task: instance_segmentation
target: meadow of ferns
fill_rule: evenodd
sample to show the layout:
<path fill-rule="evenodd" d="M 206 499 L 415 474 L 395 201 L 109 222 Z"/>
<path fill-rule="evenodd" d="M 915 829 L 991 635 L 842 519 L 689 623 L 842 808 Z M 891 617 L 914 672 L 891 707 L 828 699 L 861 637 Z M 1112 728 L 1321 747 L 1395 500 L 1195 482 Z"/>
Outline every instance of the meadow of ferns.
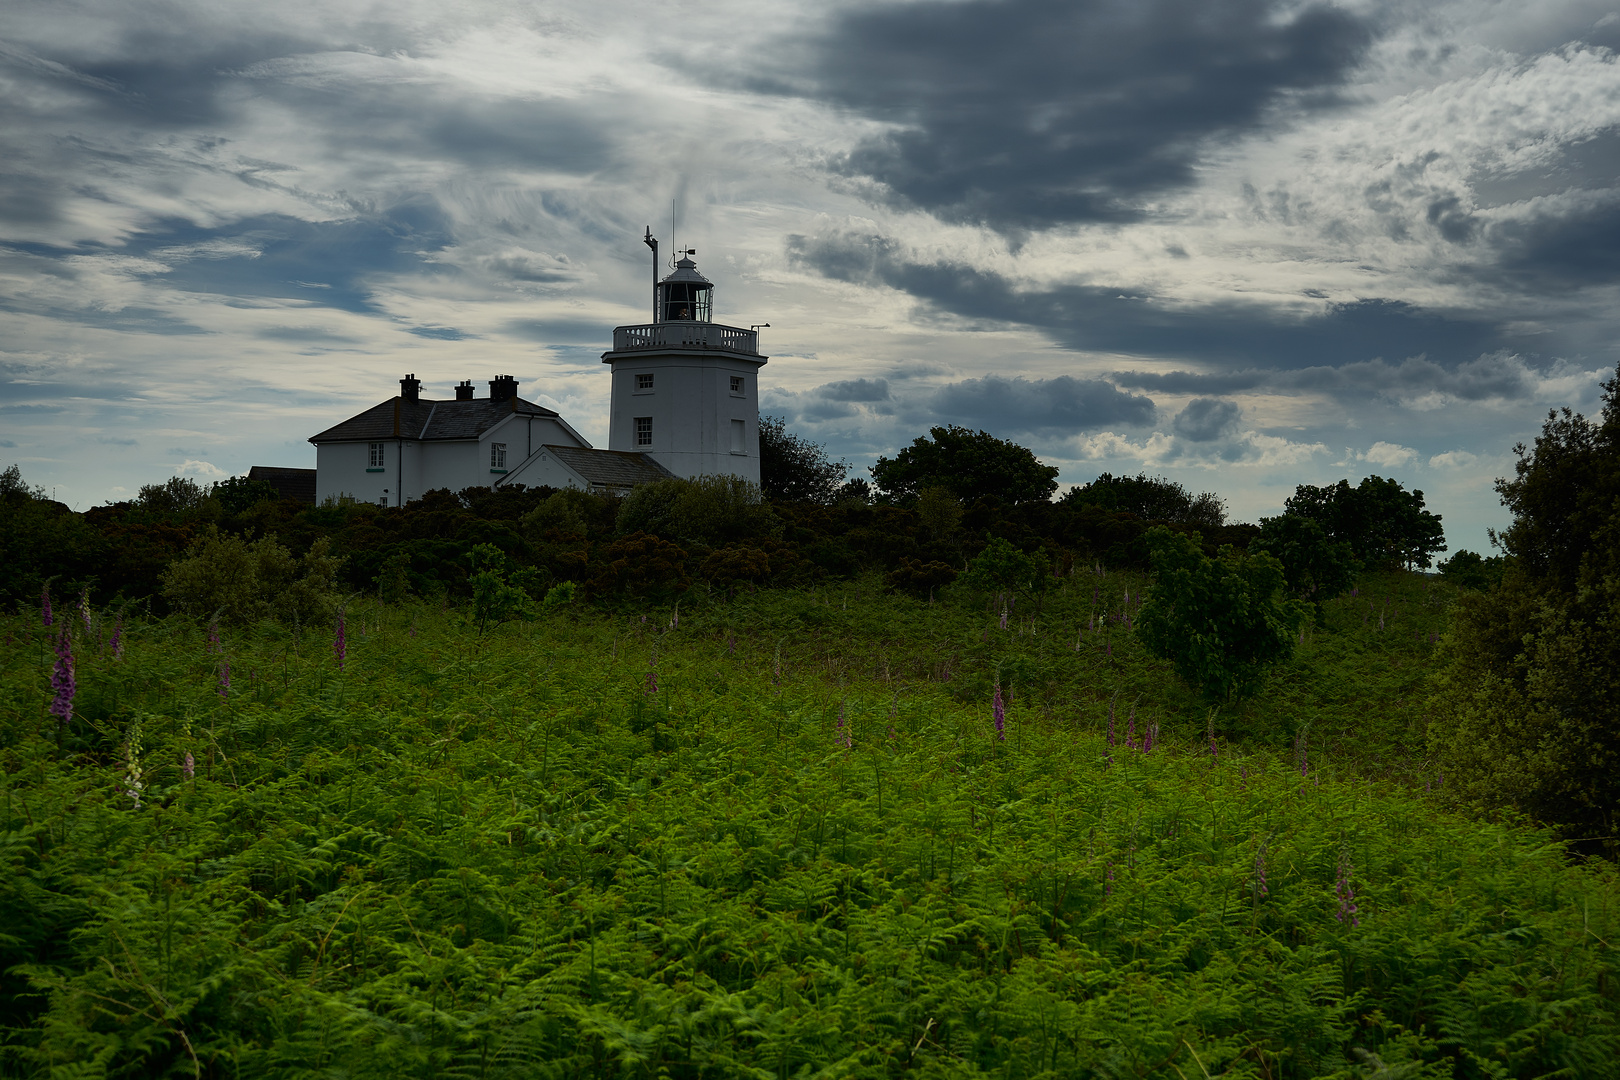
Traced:
<path fill-rule="evenodd" d="M 54 640 L 34 611 L 5 617 L 0 655 L 0 1075 L 70 1077 L 762 1077 L 858 1076 L 1151 1077 L 1604 1077 L 1620 1058 L 1614 950 L 1620 919 L 1612 867 L 1577 863 L 1544 832 L 1450 814 L 1422 752 L 1422 680 L 1443 645 L 1452 588 L 1419 575 L 1366 576 L 1248 702 L 1216 711 L 1141 650 L 1128 623 L 1142 577 L 1077 571 L 1040 602 L 1002 614 L 982 597 L 885 595 L 876 577 L 816 589 L 687 595 L 680 605 L 604 611 L 582 606 L 477 632 L 464 608 L 351 603 L 340 669 L 332 627 L 209 632 L 194 621 L 125 617 L 115 658 L 112 613 L 57 606 L 76 634 L 75 719 L 62 731 L 48 712 Z M 1004 740 L 992 720 L 996 684 L 1006 701 Z"/>

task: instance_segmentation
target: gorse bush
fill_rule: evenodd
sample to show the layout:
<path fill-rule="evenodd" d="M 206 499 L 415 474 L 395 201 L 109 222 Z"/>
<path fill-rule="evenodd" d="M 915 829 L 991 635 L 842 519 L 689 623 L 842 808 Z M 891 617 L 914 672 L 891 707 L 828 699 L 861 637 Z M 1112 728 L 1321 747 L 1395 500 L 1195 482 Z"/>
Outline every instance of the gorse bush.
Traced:
<path fill-rule="evenodd" d="M 733 543 L 779 537 L 784 527 L 756 486 L 739 477 L 729 476 L 702 476 L 690 479 L 673 478 L 642 485 L 625 498 L 618 512 L 617 527 L 621 534 L 644 532 L 672 541 L 698 544 L 707 547 L 720 547 Z"/>
<path fill-rule="evenodd" d="M 1315 752 L 1305 762 L 1164 731 L 1145 749 L 1148 711 L 1111 706 L 1130 634 L 1120 627 L 1113 661 L 984 613 L 861 595 L 849 586 L 832 594 L 782 593 L 628 614 L 505 624 L 475 640 L 457 612 L 351 604 L 341 670 L 325 629 L 297 636 L 273 623 L 212 639 L 185 620 L 125 622 L 121 658 L 97 634 L 80 637 L 79 685 L 61 753 L 47 736 L 51 648 L 37 617 L 8 619 L 0 655 L 0 1028 L 0 1071 L 8 1075 L 445 1077 L 954 1076 L 1308 1077 L 1605 1075 L 1620 1049 L 1612 942 L 1620 930 L 1613 874 L 1567 864 L 1542 835 L 1446 815 L 1422 789 L 1366 782 Z M 998 740 L 988 691 L 959 703 L 951 688 L 999 667 L 1011 680 Z M 1064 662 L 1080 683 L 1043 696 L 1037 669 Z M 1094 577 L 1051 601 L 1084 604 L 1122 582 Z M 915 653 L 899 651 L 898 626 L 910 627 Z"/>

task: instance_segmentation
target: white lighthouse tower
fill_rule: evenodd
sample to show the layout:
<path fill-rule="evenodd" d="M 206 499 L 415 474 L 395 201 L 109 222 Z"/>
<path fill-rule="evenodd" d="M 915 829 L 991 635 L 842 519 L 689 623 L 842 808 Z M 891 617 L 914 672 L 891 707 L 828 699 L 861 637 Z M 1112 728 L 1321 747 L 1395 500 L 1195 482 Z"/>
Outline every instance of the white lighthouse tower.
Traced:
<path fill-rule="evenodd" d="M 726 326 L 712 322 L 713 284 L 695 269 L 694 249 L 681 250 L 670 275 L 658 280 L 658 246 L 649 229 L 644 240 L 653 251 L 654 279 L 653 322 L 614 328 L 613 349 L 601 356 L 612 372 L 609 450 L 645 453 L 678 477 L 731 474 L 759 484 L 758 415 L 758 372 L 768 358 L 758 353 L 758 330 Z"/>

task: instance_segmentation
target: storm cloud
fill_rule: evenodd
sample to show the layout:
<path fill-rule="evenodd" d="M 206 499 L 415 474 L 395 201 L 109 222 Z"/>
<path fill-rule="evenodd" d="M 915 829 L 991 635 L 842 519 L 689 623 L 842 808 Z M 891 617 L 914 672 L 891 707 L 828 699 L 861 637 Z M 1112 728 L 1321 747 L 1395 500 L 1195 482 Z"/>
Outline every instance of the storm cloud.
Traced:
<path fill-rule="evenodd" d="M 1286 102 L 1298 108 L 1326 105 L 1372 42 L 1376 28 L 1368 19 L 1326 4 L 1291 5 L 1258 0 L 975 0 L 947 3 L 929 1 L 854 9 L 840 16 L 814 52 L 810 94 L 891 126 L 835 160 L 833 168 L 847 176 L 871 179 L 888 198 L 950 220 L 985 224 L 1000 230 L 1039 229 L 1062 223 L 1137 219 L 1147 196 L 1189 182 L 1207 140 L 1255 128 L 1269 111 Z"/>

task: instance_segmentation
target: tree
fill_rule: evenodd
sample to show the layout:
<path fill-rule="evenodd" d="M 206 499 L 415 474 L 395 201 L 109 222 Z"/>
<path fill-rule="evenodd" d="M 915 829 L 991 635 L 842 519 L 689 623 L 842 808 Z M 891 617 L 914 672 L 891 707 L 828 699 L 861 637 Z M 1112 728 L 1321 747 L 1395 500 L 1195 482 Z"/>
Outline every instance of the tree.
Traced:
<path fill-rule="evenodd" d="M 787 432 L 784 417 L 761 416 L 758 423 L 761 473 L 760 486 L 766 498 L 788 502 L 804 502 L 827 505 L 837 500 L 849 466 L 845 461 L 829 461 L 824 446 Z"/>
<path fill-rule="evenodd" d="M 1440 516 L 1425 510 L 1422 490 L 1406 491 L 1398 481 L 1369 475 L 1352 489 L 1346 479 L 1327 487 L 1300 485 L 1285 505 L 1285 513 L 1317 521 L 1331 541 L 1349 543 L 1356 558 L 1366 566 L 1429 567 L 1433 554 L 1446 548 Z"/>
<path fill-rule="evenodd" d="M 1472 551 L 1464 549 L 1455 553 L 1448 559 L 1440 563 L 1436 568 L 1443 578 L 1462 588 L 1481 590 L 1492 588 L 1501 580 L 1505 569 L 1503 557 L 1498 555 L 1486 557 Z"/>
<path fill-rule="evenodd" d="M 1144 473 L 1131 477 L 1103 473 L 1090 483 L 1070 489 L 1059 502 L 1064 505 L 1079 506 L 1090 504 L 1111 512 L 1129 512 L 1146 521 L 1165 521 L 1192 525 L 1202 529 L 1216 529 L 1225 524 L 1225 504 L 1215 493 L 1205 492 L 1195 496 L 1181 484 L 1162 477 L 1150 477 Z"/>
<path fill-rule="evenodd" d="M 1283 566 L 1288 587 L 1293 596 L 1314 606 L 1318 624 L 1325 620 L 1323 603 L 1347 591 L 1355 581 L 1356 563 L 1350 544 L 1343 541 L 1331 541 L 1318 521 L 1289 514 L 1270 518 L 1262 518 L 1260 535 L 1249 546 L 1251 551 L 1265 551 L 1277 558 Z"/>
<path fill-rule="evenodd" d="M 1226 545 L 1213 560 L 1202 554 L 1200 538 L 1157 526 L 1145 535 L 1151 555 L 1154 580 L 1140 614 L 1138 626 L 1142 640 L 1151 653 L 1169 661 L 1182 679 L 1218 701 L 1251 691 L 1272 665 L 1289 658 L 1306 611 L 1304 605 L 1283 595 L 1286 577 L 1282 564 L 1266 552 L 1246 554 Z"/>
<path fill-rule="evenodd" d="M 1500 582 L 1490 590 L 1460 597 L 1445 648 L 1446 661 L 1429 702 L 1429 744 L 1453 791 L 1462 800 L 1489 808 L 1511 808 L 1555 826 L 1585 849 L 1619 855 L 1620 759 L 1620 430 L 1620 372 L 1604 384 L 1604 411 L 1598 422 L 1566 410 L 1550 413 L 1533 447 L 1516 446 L 1515 478 L 1498 480 L 1497 491 L 1514 516 L 1510 527 L 1493 537 L 1505 550 Z M 1459 569 L 1483 572 L 1485 560 Z"/>
<path fill-rule="evenodd" d="M 1030 450 L 986 433 L 956 426 L 931 428 L 928 437 L 919 437 L 892 458 L 882 457 L 869 470 L 885 500 L 910 504 L 924 487 L 943 486 L 966 503 L 989 496 L 1011 504 L 1047 501 L 1056 489 L 1058 468 L 1042 464 Z"/>
<path fill-rule="evenodd" d="M 251 480 L 245 476 L 234 476 L 211 485 L 207 496 L 218 501 L 223 512 L 229 515 L 241 514 L 263 500 L 276 501 L 279 497 L 277 490 L 267 482 L 260 480 Z"/>

